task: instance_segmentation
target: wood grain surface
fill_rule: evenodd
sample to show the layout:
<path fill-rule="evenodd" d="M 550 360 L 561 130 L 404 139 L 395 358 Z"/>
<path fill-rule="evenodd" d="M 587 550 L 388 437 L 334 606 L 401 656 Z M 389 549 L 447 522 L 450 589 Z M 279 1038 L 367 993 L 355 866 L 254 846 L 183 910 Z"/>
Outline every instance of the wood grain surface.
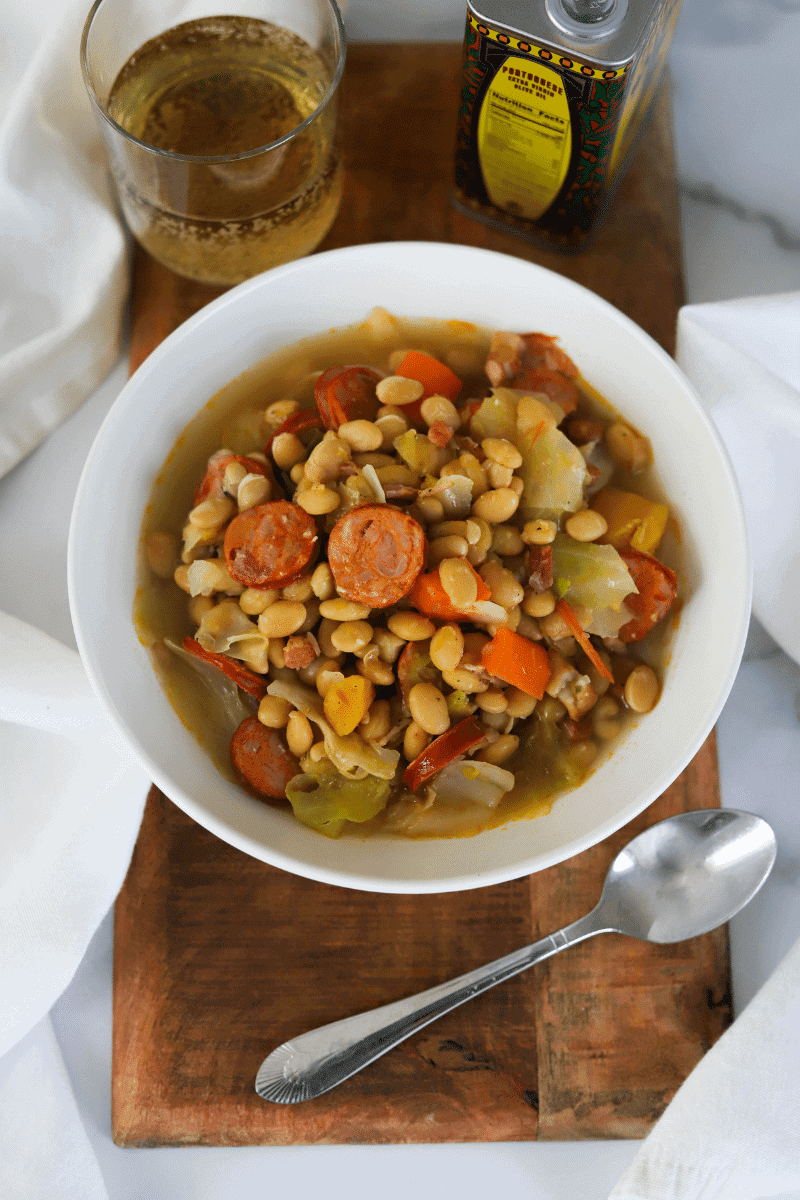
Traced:
<path fill-rule="evenodd" d="M 681 776 L 645 814 L 599 846 L 542 873 L 496 887 L 440 896 L 368 895 L 306 881 L 257 862 L 211 836 L 153 788 L 129 873 L 116 906 L 112 1125 L 119 1146 L 386 1143 L 637 1138 L 645 1135 L 688 1073 L 732 1020 L 727 930 L 685 943 L 658 947 L 613 935 L 590 939 L 451 1013 L 326 1096 L 299 1106 L 268 1105 L 254 1094 L 254 1075 L 265 1054 L 295 1033 L 418 991 L 510 951 L 574 919 L 595 904 L 608 863 L 631 834 L 671 813 L 720 804 L 714 735 Z M 490 247 L 550 267 L 588 286 L 615 304 L 672 352 L 677 310 L 682 300 L 680 245 L 668 102 L 664 94 L 592 249 L 567 258 L 473 221 L 448 205 L 461 56 L 456 46 L 351 46 L 340 101 L 346 176 L 343 209 L 321 249 L 375 240 L 438 240 Z M 219 292 L 180 280 L 139 252 L 133 288 L 131 370 L 174 328 Z"/>

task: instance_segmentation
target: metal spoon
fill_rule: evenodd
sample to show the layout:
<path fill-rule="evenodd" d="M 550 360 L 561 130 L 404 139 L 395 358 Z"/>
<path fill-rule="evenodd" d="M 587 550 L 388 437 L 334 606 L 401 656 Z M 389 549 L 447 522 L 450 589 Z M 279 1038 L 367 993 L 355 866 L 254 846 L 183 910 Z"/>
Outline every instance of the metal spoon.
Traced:
<path fill-rule="evenodd" d="M 611 863 L 598 905 L 587 915 L 551 935 L 484 966 L 411 997 L 307 1032 L 278 1047 L 263 1061 L 256 1078 L 256 1092 L 271 1102 L 290 1104 L 317 1097 L 345 1080 L 411 1035 L 454 1008 L 572 944 L 602 932 L 616 932 L 657 943 L 678 942 L 708 932 L 730 919 L 752 899 L 770 874 L 777 853 L 774 832 L 764 820 L 746 812 L 724 809 L 692 811 L 664 820 L 632 839 Z"/>

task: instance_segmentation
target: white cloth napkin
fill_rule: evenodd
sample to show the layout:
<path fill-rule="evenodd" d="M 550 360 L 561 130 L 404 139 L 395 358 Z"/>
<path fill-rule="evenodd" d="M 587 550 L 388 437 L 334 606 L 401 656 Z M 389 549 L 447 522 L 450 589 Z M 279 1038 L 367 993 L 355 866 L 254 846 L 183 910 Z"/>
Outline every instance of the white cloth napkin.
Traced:
<path fill-rule="evenodd" d="M 800 390 L 800 291 L 791 294 L 684 307 L 679 317 L 676 359 L 700 394 L 725 443 L 732 460 L 742 494 L 754 567 L 753 612 L 780 646 L 800 664 Z"/>
<path fill-rule="evenodd" d="M 0 1055 L 4 1054 L 44 1018 L 73 975 L 94 932 L 111 905 L 123 882 L 141 819 L 149 782 L 95 699 L 77 653 L 8 614 L 0 612 L 0 742 L 6 785 L 1 807 L 3 835 L 0 845 L 0 962 L 3 968 L 0 995 Z M 0 1138 L 7 1133 L 0 1118 Z"/>
<path fill-rule="evenodd" d="M 695 1068 L 643 1144 L 634 1161 L 612 1190 L 609 1200 L 750 1200 L 779 1193 L 800 1185 L 800 1088 L 797 1080 L 785 1077 L 785 1062 L 800 1055 L 800 945 L 798 941 L 744 1011 Z"/>
<path fill-rule="evenodd" d="M 679 314 L 677 360 L 695 386 L 728 449 L 740 484 L 754 563 L 754 613 L 779 644 L 800 664 L 800 307 L 800 293 L 686 307 Z M 784 1064 L 800 1054 L 800 941 L 688 1078 L 611 1194 L 610 1200 L 748 1200 L 800 1186 L 800 1080 L 785 1077 Z"/>
<path fill-rule="evenodd" d="M 79 1117 L 69 1081 L 49 1018 L 45 1018 L 11 1051 L 0 1060 L 0 1113 L 2 1117 L 0 1172 L 0 1192 L 5 1200 L 109 1200 L 97 1160 Z"/>
<path fill-rule="evenodd" d="M 0 802 L 0 964 L 0 1195 L 6 1200 L 108 1200 L 98 1166 L 80 1120 L 47 1013 L 75 973 L 91 939 L 123 883 L 140 823 L 149 782 L 95 699 L 77 653 L 16 618 L 0 612 L 0 756 L 5 784 Z"/>
<path fill-rule="evenodd" d="M 128 285 L 126 237 L 110 201 L 103 145 L 82 79 L 79 62 L 80 34 L 89 4 L 73 3 L 37 52 L 14 95 L 0 127 L 0 453 L 0 476 L 10 469 L 94 391 L 118 357 L 121 318 Z"/>

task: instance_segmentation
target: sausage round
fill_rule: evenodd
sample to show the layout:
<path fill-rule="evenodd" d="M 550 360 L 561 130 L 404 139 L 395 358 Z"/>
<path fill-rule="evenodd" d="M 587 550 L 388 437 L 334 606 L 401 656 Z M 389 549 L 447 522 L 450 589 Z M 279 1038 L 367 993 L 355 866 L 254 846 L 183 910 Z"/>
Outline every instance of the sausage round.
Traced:
<path fill-rule="evenodd" d="M 674 602 L 677 592 L 677 575 L 656 558 L 639 551 L 627 550 L 620 553 L 638 591 L 625 597 L 625 605 L 634 615 L 633 619 L 621 627 L 618 637 L 625 643 L 637 642 L 644 638 L 657 623 L 665 617 Z"/>
<path fill-rule="evenodd" d="M 217 454 L 209 462 L 205 472 L 195 492 L 193 503 L 195 507 L 208 497 L 219 498 L 224 494 L 223 485 L 226 467 L 231 463 L 236 462 L 242 465 L 248 473 L 260 474 L 273 481 L 270 469 L 264 464 L 247 456 L 231 454 Z"/>
<path fill-rule="evenodd" d="M 340 595 L 373 608 L 389 607 L 410 592 L 424 565 L 426 542 L 425 534 L 419 523 L 406 513 L 383 504 L 366 504 L 351 510 L 338 519 L 330 534 L 328 545 L 328 561 Z"/>
<path fill-rule="evenodd" d="M 341 424 L 358 419 L 374 420 L 378 405 L 374 387 L 382 376 L 368 366 L 356 365 L 351 366 L 334 366 L 322 373 L 315 382 L 315 398 L 319 412 L 327 429 L 337 430 Z"/>
<path fill-rule="evenodd" d="M 237 773 L 247 787 L 258 794 L 275 798 L 285 798 L 287 782 L 299 772 L 299 765 L 296 759 L 289 751 L 280 732 L 261 723 L 255 715 L 243 720 L 232 737 L 230 750 L 232 763 Z"/>
<path fill-rule="evenodd" d="M 224 550 L 227 569 L 233 578 L 249 587 L 272 588 L 282 587 L 294 581 L 303 574 L 314 557 L 318 547 L 318 535 L 314 519 L 296 504 L 282 500 L 260 505 L 241 513 L 231 521 L 225 533 Z"/>

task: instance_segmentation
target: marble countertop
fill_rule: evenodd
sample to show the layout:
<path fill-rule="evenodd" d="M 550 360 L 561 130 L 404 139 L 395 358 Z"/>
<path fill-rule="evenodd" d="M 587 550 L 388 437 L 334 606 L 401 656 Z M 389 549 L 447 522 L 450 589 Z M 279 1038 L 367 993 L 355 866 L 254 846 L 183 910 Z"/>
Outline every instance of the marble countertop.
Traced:
<path fill-rule="evenodd" d="M 794 76 L 789 67 L 800 61 L 800 8 L 789 0 L 685 0 L 670 58 L 672 76 L 687 300 L 700 302 L 800 290 L 800 160 L 793 155 Z M 530 1144 L 122 1151 L 113 1145 L 110 1135 L 111 915 L 99 929 L 74 980 L 53 1009 L 53 1023 L 81 1116 L 111 1200 L 142 1200 L 155 1196 L 178 1200 L 255 1200 L 268 1193 L 304 1196 L 323 1191 L 330 1200 L 415 1197 L 428 1200 L 451 1194 L 471 1200 L 499 1191 L 550 1200 L 602 1200 L 633 1157 L 637 1143 Z M 753 621 L 742 666 L 717 727 L 723 804 L 756 812 L 773 823 L 780 851 L 773 877 L 731 928 L 735 1009 L 740 1011 L 800 934 L 800 830 L 797 783 L 800 760 L 800 670 Z M 69 513 L 83 461 L 101 421 L 126 378 L 121 363 L 93 397 L 0 484 L 0 538 L 7 570 L 0 572 L 0 608 L 24 618 L 67 644 L 74 645 L 66 594 L 66 550 Z M 461 40 L 465 7 L 456 0 L 397 0 L 391 7 L 372 0 L 351 0 L 345 11 L 349 37 L 356 41 Z M 44 25 L 58 8 L 57 0 L 34 0 L 0 17 L 0 112 Z M 30 573 L 8 568 L 24 550 L 39 582 L 31 591 Z M 800 1174 L 797 1191 L 784 1197 L 800 1200 Z M 800 1062 L 786 1065 L 800 1077 Z"/>

